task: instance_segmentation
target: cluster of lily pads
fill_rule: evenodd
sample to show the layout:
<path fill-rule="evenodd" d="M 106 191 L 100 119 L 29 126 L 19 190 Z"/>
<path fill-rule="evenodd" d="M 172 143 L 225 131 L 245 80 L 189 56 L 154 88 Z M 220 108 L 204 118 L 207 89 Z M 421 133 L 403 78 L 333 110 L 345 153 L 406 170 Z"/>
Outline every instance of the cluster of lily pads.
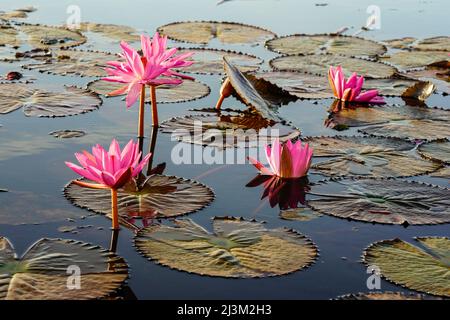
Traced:
<path fill-rule="evenodd" d="M 0 16 L 0 57 L 5 61 L 23 61 L 23 68 L 52 74 L 95 77 L 85 88 L 67 87 L 57 92 L 44 91 L 29 81 L 5 80 L 0 83 L 0 114 L 12 112 L 21 108 L 26 116 L 45 117 L 73 116 L 98 109 L 103 97 L 127 95 L 127 107 L 139 99 L 138 139 L 127 144 L 122 150 L 115 140 L 107 150 L 100 146 L 75 155 L 81 165 L 67 164 L 84 178 L 68 182 L 63 194 L 76 206 L 111 217 L 115 231 L 121 225 L 136 231 L 135 244 L 137 250 L 150 260 L 173 269 L 209 276 L 240 278 L 279 276 L 310 267 L 318 257 L 318 248 L 308 237 L 288 228 L 267 228 L 263 222 L 236 217 L 214 217 L 212 233 L 191 220 L 176 217 L 201 210 L 215 199 L 210 188 L 194 180 L 164 175 L 164 165 L 151 166 L 158 129 L 164 133 L 184 132 L 176 137 L 181 141 L 220 149 L 240 147 L 240 138 L 246 147 L 257 147 L 257 137 L 242 136 L 241 129 L 277 129 L 281 133 L 274 138 L 268 130 L 267 156 L 270 167 L 266 167 L 256 159 L 249 159 L 261 173 L 246 186 L 254 187 L 264 184 L 263 198 L 281 209 L 281 218 L 291 220 L 310 219 L 297 213 L 300 208 L 312 216 L 328 215 L 365 222 L 402 225 L 424 225 L 450 222 L 450 188 L 398 179 L 427 174 L 449 178 L 450 127 L 447 109 L 425 107 L 422 102 L 436 90 L 448 94 L 450 37 L 422 39 L 403 38 L 379 43 L 366 39 L 338 34 L 278 36 L 269 30 L 237 23 L 208 21 L 172 23 L 157 29 L 161 36 L 140 38 L 136 31 L 129 27 L 82 22 L 79 30 L 53 26 L 32 25 L 13 20 L 23 18 L 21 13 Z M 128 268 L 123 259 L 115 255 L 113 247 L 108 250 L 71 240 L 40 239 L 18 260 L 8 239 L 0 238 L 0 276 L 7 284 L 0 286 L 0 297 L 9 299 L 102 298 L 117 290 L 127 278 Z M 450 284 L 448 277 L 450 239 L 443 237 L 424 237 L 416 239 L 420 247 L 399 239 L 378 241 L 364 250 L 363 263 L 379 266 L 385 278 L 409 289 L 437 296 L 450 297 Z M 278 108 L 298 99 L 333 99 L 325 125 L 338 130 L 357 127 L 363 136 L 301 137 L 300 130 L 279 115 Z M 215 107 L 157 122 L 157 103 L 171 103 L 199 99 L 211 93 L 209 87 L 186 74 L 205 74 L 226 75 Z M 260 71 L 263 60 L 251 54 L 208 48 L 212 40 L 226 44 L 264 44 L 268 49 L 280 55 L 269 62 L 271 70 Z M 122 42 L 122 54 L 72 49 L 89 41 L 90 34 L 134 43 L 142 39 L 141 52 Z M 343 296 L 342 299 L 426 299 L 430 296 L 384 292 Z M 150 154 L 142 154 L 145 103 L 151 103 L 153 124 Z M 66 290 L 66 268 L 75 264 L 80 265 L 83 272 L 83 290 Z M 193 124 L 201 120 L 204 129 L 234 129 L 236 136 L 221 138 L 196 133 Z M 377 95 L 402 97 L 418 102 L 413 106 L 373 105 L 384 100 Z M 243 110 L 221 108 L 222 100 L 232 95 L 248 107 Z M 202 46 L 198 48 L 166 49 L 166 36 L 171 40 Z M 306 175 L 308 170 L 328 178 L 311 184 Z M 77 132 L 52 132 L 56 135 L 77 136 Z M 24 40 L 33 49 L 18 51 Z M 164 218 L 173 218 L 170 223 L 157 223 Z M 145 87 L 150 87 L 150 96 L 146 98 Z M 351 71 L 364 76 L 362 81 Z M 135 224 L 138 218 L 144 227 Z M 342 66 L 339 70 L 329 66 Z"/>

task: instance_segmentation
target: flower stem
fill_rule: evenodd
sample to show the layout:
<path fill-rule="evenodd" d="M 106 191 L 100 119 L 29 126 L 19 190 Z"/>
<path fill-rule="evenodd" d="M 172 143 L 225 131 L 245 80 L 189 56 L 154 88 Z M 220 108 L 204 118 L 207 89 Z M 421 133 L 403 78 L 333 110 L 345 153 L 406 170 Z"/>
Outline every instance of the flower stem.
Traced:
<path fill-rule="evenodd" d="M 119 230 L 120 228 L 119 224 L 118 209 L 117 190 L 112 188 L 111 191 L 111 204 L 112 224 L 112 229 L 115 230 Z"/>
<path fill-rule="evenodd" d="M 140 97 L 139 117 L 138 130 L 138 139 L 143 139 L 144 135 L 144 122 L 145 102 L 145 85 L 142 85 Z"/>
<path fill-rule="evenodd" d="M 152 123 L 154 127 L 158 127 L 159 125 L 157 108 L 156 93 L 156 86 L 152 85 L 151 87 L 150 85 L 150 93 L 152 109 Z"/>
<path fill-rule="evenodd" d="M 220 95 L 219 99 L 216 104 L 216 109 L 219 110 L 220 110 L 222 104 L 225 98 L 225 96 L 224 95 Z"/>

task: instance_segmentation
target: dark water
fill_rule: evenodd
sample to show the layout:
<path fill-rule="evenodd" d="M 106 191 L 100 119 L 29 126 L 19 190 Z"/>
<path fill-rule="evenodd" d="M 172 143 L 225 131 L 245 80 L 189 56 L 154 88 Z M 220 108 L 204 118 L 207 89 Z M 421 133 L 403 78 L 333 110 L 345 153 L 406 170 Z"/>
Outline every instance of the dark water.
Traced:
<path fill-rule="evenodd" d="M 154 163 L 167 162 L 166 174 L 194 178 L 211 187 L 216 192 L 216 199 L 209 207 L 188 217 L 210 230 L 212 217 L 227 215 L 249 217 L 267 221 L 268 227 L 284 226 L 293 228 L 310 237 L 320 249 L 320 256 L 315 264 L 308 269 L 285 276 L 266 279 L 242 280 L 204 277 L 171 270 L 148 261 L 137 253 L 132 246 L 133 232 L 123 228 L 119 236 L 118 254 L 124 257 L 131 266 L 129 285 L 139 299 L 196 298 L 220 298 L 227 299 L 256 298 L 287 299 L 310 298 L 329 299 L 341 294 L 366 291 L 366 270 L 360 259 L 363 249 L 372 242 L 397 237 L 408 240 L 415 236 L 449 236 L 449 225 L 408 227 L 380 225 L 348 221 L 326 216 L 307 222 L 284 221 L 278 218 L 279 209 L 271 208 L 266 202 L 261 206 L 261 188 L 245 188 L 245 184 L 255 176 L 255 170 L 249 165 L 229 165 L 205 176 L 206 171 L 222 166 L 190 165 L 177 166 L 171 163 L 170 154 L 175 142 L 170 141 L 170 136 L 159 133 Z M 136 136 L 137 107 L 126 110 L 121 99 L 106 99 L 99 111 L 73 117 L 54 119 L 26 118 L 19 110 L 0 117 L 0 177 L 0 187 L 9 189 L 10 193 L 0 193 L 0 235 L 10 238 L 18 252 L 22 252 L 32 243 L 42 237 L 58 237 L 78 239 L 108 247 L 110 239 L 110 220 L 74 207 L 61 195 L 62 187 L 75 176 L 63 163 L 67 160 L 74 161 L 73 153 L 97 143 L 108 144 L 114 136 L 123 143 Z M 332 32 L 343 26 L 354 26 L 355 31 L 367 21 L 366 7 L 371 4 L 378 4 L 382 11 L 382 26 L 380 30 L 364 33 L 368 38 L 383 39 L 406 36 L 420 37 L 446 34 L 450 25 L 447 15 L 449 7 L 448 1 L 328 1 L 328 6 L 318 7 L 311 1 L 235 0 L 217 7 L 214 0 L 176 1 L 82 1 L 32 1 L 40 10 L 31 14 L 28 21 L 54 24 L 65 23 L 67 5 L 79 4 L 84 21 L 125 24 L 151 32 L 159 25 L 180 20 L 219 20 L 244 22 L 268 28 L 279 34 Z M 306 101 L 293 103 L 280 109 L 280 115 L 293 122 L 306 136 L 321 135 L 334 135 L 335 131 L 322 126 L 331 100 L 323 100 L 316 104 Z M 211 107 L 216 101 L 221 76 L 196 76 L 198 80 L 207 83 L 212 89 L 211 95 L 195 102 L 159 105 L 160 120 L 187 113 L 190 108 Z M 37 72 L 23 70 L 24 74 L 37 78 L 35 85 L 44 88 L 57 88 L 64 84 L 84 85 L 91 79 L 85 78 L 42 75 Z M 55 139 L 47 133 L 62 129 L 80 129 L 87 132 L 86 137 L 64 140 Z M 243 46 L 227 46 L 227 48 L 255 54 L 267 60 L 275 56 L 261 47 Z M 56 230 L 62 225 L 93 225 L 75 234 L 64 234 Z M 427 101 L 428 106 L 450 107 L 449 99 L 436 94 Z M 31 1 L 3 0 L 0 9 L 7 10 L 30 4 Z M 0 63 L 0 74 L 20 69 L 18 64 Z M 448 186 L 448 180 L 418 177 L 413 179 Z M 225 101 L 224 107 L 244 107 L 231 97 Z M 404 290 L 383 280 L 382 290 Z M 118 47 L 104 44 L 99 48 L 113 50 Z M 403 104 L 400 99 L 388 99 L 392 102 Z M 151 124 L 150 113 L 145 123 Z M 75 222 L 66 221 L 70 216 Z M 213 44 L 219 48 L 223 46 L 218 43 Z"/>

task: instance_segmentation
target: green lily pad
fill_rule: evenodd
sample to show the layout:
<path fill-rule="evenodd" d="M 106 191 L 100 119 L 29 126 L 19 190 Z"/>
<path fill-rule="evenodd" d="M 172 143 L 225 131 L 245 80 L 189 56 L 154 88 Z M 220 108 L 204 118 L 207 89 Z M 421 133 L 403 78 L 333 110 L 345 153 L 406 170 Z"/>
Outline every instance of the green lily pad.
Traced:
<path fill-rule="evenodd" d="M 300 135 L 299 131 L 289 125 L 278 123 L 272 123 L 257 113 L 249 111 L 223 111 L 214 115 L 203 114 L 189 115 L 181 117 L 175 117 L 165 121 L 159 125 L 163 133 L 169 133 L 178 140 L 183 142 L 219 148 L 246 147 L 257 147 L 262 138 L 269 143 L 278 137 L 282 141 L 286 141 L 294 138 Z"/>
<path fill-rule="evenodd" d="M 85 43 L 87 39 L 80 33 L 66 28 L 49 26 L 41 25 L 21 24 L 19 30 L 25 34 L 28 44 L 34 48 L 50 48 L 54 49 L 63 48 L 67 48 L 77 46 Z"/>
<path fill-rule="evenodd" d="M 62 139 L 77 138 L 85 136 L 86 133 L 84 131 L 78 130 L 57 130 L 59 131 L 54 131 L 49 133 L 49 135 L 53 136 L 53 137 Z"/>
<path fill-rule="evenodd" d="M 330 66 L 342 65 L 346 77 L 350 76 L 352 72 L 371 78 L 388 78 L 394 75 L 397 71 L 394 67 L 378 62 L 339 55 L 325 54 L 319 55 L 304 55 L 286 56 L 278 57 L 270 61 L 270 66 L 276 71 L 294 71 L 311 73 L 323 76 L 327 76 L 327 73 Z"/>
<path fill-rule="evenodd" d="M 189 219 L 174 221 L 174 226 L 156 225 L 148 227 L 140 231 L 135 239 L 135 245 L 141 254 L 159 264 L 182 271 L 203 275 L 234 278 L 248 278 L 277 276 L 294 272 L 307 267 L 313 263 L 318 255 L 317 248 L 309 239 L 293 230 L 284 228 L 268 229 L 260 222 L 228 217 L 221 218 L 215 217 L 213 221 L 213 232 L 209 232 Z"/>
<path fill-rule="evenodd" d="M 386 48 L 383 44 L 370 40 L 357 37 L 338 35 L 317 34 L 317 35 L 298 34 L 273 39 L 266 42 L 266 47 L 270 50 L 282 54 L 290 55 L 305 54 L 323 54 L 325 53 L 338 54 L 350 56 L 376 56 L 384 54 L 386 52 Z"/>
<path fill-rule="evenodd" d="M 174 103 L 192 101 L 202 98 L 210 94 L 210 89 L 208 85 L 198 81 L 185 80 L 182 84 L 174 86 L 170 85 L 162 85 L 157 87 L 157 92 L 156 97 L 158 103 Z M 124 86 L 124 84 L 117 83 L 100 80 L 96 80 L 89 83 L 87 87 L 90 90 L 99 94 L 109 97 L 107 94 Z M 147 94 L 146 103 L 150 103 L 149 95 Z"/>
<path fill-rule="evenodd" d="M 402 300 L 441 300 L 440 298 L 421 294 L 409 293 L 409 294 L 402 292 L 392 292 L 386 291 L 384 292 L 373 292 L 365 293 L 349 294 L 340 296 L 335 299 L 338 300 L 397 300 L 395 301 Z"/>
<path fill-rule="evenodd" d="M 396 52 L 384 57 L 380 57 L 380 60 L 393 65 L 399 69 L 405 71 L 411 69 L 423 67 L 442 61 L 448 61 L 450 58 L 446 52 L 438 51 L 419 51 L 400 51 Z"/>
<path fill-rule="evenodd" d="M 41 239 L 34 244 L 19 258 L 8 238 L 0 237 L 0 277 L 2 281 L 0 288 L 0 299 L 11 300 L 77 300 L 96 299 L 108 296 L 120 288 L 128 276 L 128 266 L 122 258 L 97 246 L 75 240 L 55 239 Z M 76 284 L 69 281 L 73 267 L 79 268 L 80 274 L 80 286 L 76 289 L 69 287 Z"/>
<path fill-rule="evenodd" d="M 302 139 L 314 149 L 314 159 L 312 169 L 324 175 L 331 176 L 395 177 L 419 175 L 435 171 L 442 166 L 438 163 L 429 161 L 412 154 L 415 144 L 400 139 L 369 137 L 351 137 L 339 136 L 337 137 L 317 137 Z"/>
<path fill-rule="evenodd" d="M 102 77 L 107 75 L 104 69 L 107 65 L 107 61 L 120 60 L 117 56 L 110 53 L 89 51 L 73 50 L 58 50 L 54 52 L 53 58 L 37 63 L 27 64 L 22 67 L 31 70 L 36 70 L 43 73 L 47 73 L 59 75 L 71 75 L 95 77 Z"/>
<path fill-rule="evenodd" d="M 254 26 L 231 22 L 203 21 L 188 21 L 184 22 L 178 22 L 172 23 L 159 27 L 158 30 L 161 34 L 166 35 L 173 40 L 185 42 L 205 44 L 209 43 L 211 40 L 216 39 L 221 42 L 227 44 L 244 44 L 259 43 L 276 36 L 273 32 Z"/>
<path fill-rule="evenodd" d="M 126 220 L 137 218 L 170 218 L 198 211 L 202 209 L 213 201 L 214 197 L 213 191 L 208 187 L 196 181 L 172 176 L 158 175 L 151 175 L 141 183 L 132 185 L 118 191 L 118 206 L 119 216 Z M 64 188 L 64 194 L 69 201 L 76 206 L 87 209 L 96 213 L 110 216 L 111 208 L 111 196 L 109 190 L 102 190 L 83 188 L 71 182 Z"/>
<path fill-rule="evenodd" d="M 413 225 L 450 223 L 450 189 L 420 183 L 389 179 L 334 179 L 312 186 L 310 193 L 315 198 L 308 201 L 308 205 L 321 213 L 348 219 L 375 223 Z"/>
<path fill-rule="evenodd" d="M 379 267 L 382 276 L 394 283 L 408 288 L 414 290 L 440 296 L 450 297 L 450 279 L 448 275 L 450 264 L 450 239 L 443 237 L 422 237 L 415 238 L 417 246 L 400 239 L 386 240 L 381 241 L 371 244 L 365 251 L 363 257 L 364 262 L 369 265 L 375 265 Z"/>

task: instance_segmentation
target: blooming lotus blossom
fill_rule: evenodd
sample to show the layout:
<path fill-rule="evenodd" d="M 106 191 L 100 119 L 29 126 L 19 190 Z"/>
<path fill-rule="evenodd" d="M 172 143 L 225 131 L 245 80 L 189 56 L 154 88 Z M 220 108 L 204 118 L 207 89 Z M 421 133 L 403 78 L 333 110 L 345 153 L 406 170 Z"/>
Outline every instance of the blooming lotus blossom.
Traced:
<path fill-rule="evenodd" d="M 100 185 L 85 183 L 83 186 L 99 188 L 108 188 L 117 189 L 121 187 L 132 178 L 137 176 L 148 162 L 151 154 L 147 154 L 140 162 L 141 155 L 138 144 L 130 140 L 122 151 L 117 141 L 114 138 L 107 152 L 101 145 L 97 145 L 92 148 L 92 154 L 86 151 L 79 153 L 74 153 L 81 166 L 79 166 L 69 162 L 65 162 L 68 167 L 78 174 L 92 181 L 99 183 Z"/>
<path fill-rule="evenodd" d="M 330 66 L 328 74 L 328 79 L 331 87 L 336 98 L 342 101 L 365 103 L 377 104 L 381 104 L 385 103 L 384 99 L 378 95 L 378 90 L 370 90 L 363 92 L 361 92 L 364 82 L 364 77 L 362 76 L 358 77 L 356 73 L 354 73 L 346 80 L 341 66 L 336 67 Z"/>
<path fill-rule="evenodd" d="M 310 168 L 313 151 L 307 143 L 302 145 L 300 140 L 293 144 L 289 139 L 284 145 L 280 143 L 279 139 L 275 139 L 272 146 L 266 145 L 266 156 L 270 166 L 270 169 L 265 167 L 262 163 L 251 157 L 248 158 L 253 165 L 264 175 L 275 175 L 282 178 L 297 178 L 305 176 Z"/>

